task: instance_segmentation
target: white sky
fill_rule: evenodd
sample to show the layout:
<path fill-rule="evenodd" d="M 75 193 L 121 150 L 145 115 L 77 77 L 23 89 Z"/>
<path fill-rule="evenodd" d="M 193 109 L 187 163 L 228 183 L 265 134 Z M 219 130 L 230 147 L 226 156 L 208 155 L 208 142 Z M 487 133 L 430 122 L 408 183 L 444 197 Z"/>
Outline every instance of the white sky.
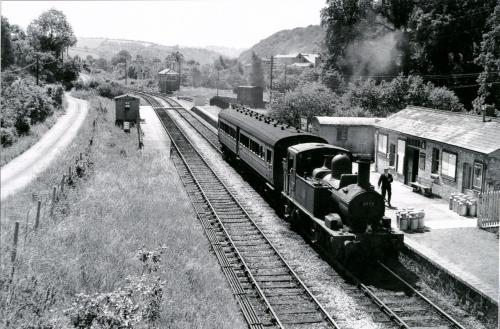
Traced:
<path fill-rule="evenodd" d="M 248 48 L 259 41 L 280 30 L 320 23 L 320 11 L 326 4 L 326 0 L 178 0 L 176 1 L 2 1 L 2 15 L 8 18 L 11 24 L 17 24 L 24 28 L 44 11 L 53 7 L 64 12 L 77 37 L 104 37 L 148 41 L 166 45 L 177 45 L 203 47 L 209 45 L 214 45 L 238 48 Z"/>

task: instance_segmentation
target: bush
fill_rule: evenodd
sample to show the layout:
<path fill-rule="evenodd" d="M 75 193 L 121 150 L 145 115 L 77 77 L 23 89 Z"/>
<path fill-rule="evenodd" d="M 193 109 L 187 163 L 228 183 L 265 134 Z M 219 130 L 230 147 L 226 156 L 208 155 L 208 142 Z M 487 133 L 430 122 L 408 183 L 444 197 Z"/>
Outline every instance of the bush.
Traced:
<path fill-rule="evenodd" d="M 10 146 L 16 141 L 17 137 L 15 130 L 16 129 L 10 128 L 8 128 L 0 127 L 0 133 L 1 145 L 6 146 Z"/>
<path fill-rule="evenodd" d="M 62 86 L 60 85 L 47 85 L 46 88 L 47 95 L 58 105 L 61 106 L 62 104 L 64 91 Z"/>
<path fill-rule="evenodd" d="M 430 88 L 427 105 L 429 107 L 444 110 L 458 112 L 464 111 L 464 106 L 460 102 L 458 98 L 453 91 L 448 90 L 447 88 L 441 87 L 433 87 L 435 88 Z"/>
<path fill-rule="evenodd" d="M 2 85 L 2 117 L 0 122 L 0 126 L 11 132 L 3 131 L 6 138 L 2 137 L 2 145 L 6 146 L 11 144 L 16 140 L 11 136 L 14 131 L 16 135 L 28 134 L 30 130 L 31 125 L 42 122 L 57 109 L 61 107 L 63 90 L 61 86 L 57 85 L 50 86 L 46 89 L 36 85 L 28 80 L 16 80 L 10 85 Z"/>
<path fill-rule="evenodd" d="M 358 107 L 376 116 L 386 116 L 391 113 L 394 113 L 404 108 L 408 105 L 422 106 L 437 109 L 451 111 L 464 111 L 463 106 L 454 92 L 444 87 L 437 87 L 430 82 L 425 83 L 421 77 L 415 76 L 410 76 L 406 77 L 400 76 L 390 81 L 383 81 L 379 83 L 371 79 L 359 82 L 350 83 L 345 93 L 342 97 L 342 107 L 347 108 Z"/>
<path fill-rule="evenodd" d="M 116 83 L 112 82 L 110 83 L 104 83 L 98 86 L 97 89 L 98 94 L 103 97 L 109 98 L 113 98 L 120 95 L 124 94 L 125 92 L 124 88 L 120 85 Z"/>

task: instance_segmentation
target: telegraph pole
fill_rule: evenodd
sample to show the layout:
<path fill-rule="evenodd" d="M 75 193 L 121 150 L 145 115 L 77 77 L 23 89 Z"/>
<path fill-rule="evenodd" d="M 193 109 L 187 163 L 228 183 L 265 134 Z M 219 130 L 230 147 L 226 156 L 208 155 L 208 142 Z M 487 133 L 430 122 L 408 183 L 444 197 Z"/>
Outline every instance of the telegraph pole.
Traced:
<path fill-rule="evenodd" d="M 287 76 L 287 66 L 285 63 L 284 68 L 284 86 L 285 94 L 287 89 L 287 84 L 286 80 Z"/>
<path fill-rule="evenodd" d="M 218 68 L 217 73 L 217 81 L 216 90 L 217 88 L 216 96 L 219 96 L 219 74 L 220 70 Z"/>
<path fill-rule="evenodd" d="M 128 83 L 128 77 L 127 64 L 127 60 L 125 57 L 125 84 L 127 87 Z"/>
<path fill-rule="evenodd" d="M 178 62 L 178 68 L 179 70 L 178 75 L 179 73 L 178 78 L 178 96 L 180 95 L 181 83 L 181 61 L 179 57 Z"/>
<path fill-rule="evenodd" d="M 270 89 L 269 104 L 271 104 L 272 97 L 273 83 L 273 72 L 274 56 L 271 56 L 270 69 Z"/>
<path fill-rule="evenodd" d="M 36 83 L 38 87 L 39 84 L 39 57 L 37 54 L 36 61 Z"/>

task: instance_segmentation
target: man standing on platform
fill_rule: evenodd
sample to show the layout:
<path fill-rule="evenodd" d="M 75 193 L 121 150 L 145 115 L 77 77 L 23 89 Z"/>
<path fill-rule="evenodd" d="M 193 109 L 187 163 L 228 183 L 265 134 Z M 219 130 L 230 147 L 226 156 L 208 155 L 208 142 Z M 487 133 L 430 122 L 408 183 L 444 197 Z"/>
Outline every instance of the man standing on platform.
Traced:
<path fill-rule="evenodd" d="M 391 184 L 393 182 L 393 178 L 392 176 L 389 172 L 389 168 L 385 168 L 384 170 L 384 174 L 380 176 L 378 183 L 378 187 L 380 188 L 381 186 L 381 193 L 384 199 L 385 199 L 386 193 L 387 191 L 387 202 L 389 207 L 393 207 L 391 205 L 391 197 L 392 193 Z"/>

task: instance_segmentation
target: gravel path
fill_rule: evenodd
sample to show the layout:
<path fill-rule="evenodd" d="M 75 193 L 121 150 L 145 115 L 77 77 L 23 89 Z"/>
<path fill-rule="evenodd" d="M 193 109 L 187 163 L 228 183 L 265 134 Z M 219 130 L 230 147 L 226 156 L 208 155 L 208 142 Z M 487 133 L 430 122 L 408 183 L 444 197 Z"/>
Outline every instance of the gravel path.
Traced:
<path fill-rule="evenodd" d="M 279 218 L 271 207 L 243 180 L 241 176 L 220 157 L 200 135 L 174 111 L 170 112 L 181 128 L 188 132 L 190 138 L 219 175 L 247 209 L 251 209 L 250 213 L 270 240 L 282 254 L 285 259 L 299 275 L 342 328 L 393 328 L 393 324 L 387 318 L 380 314 L 374 306 L 354 287 L 348 284 L 333 270 L 329 264 L 319 258 L 318 254 L 296 233 L 291 230 L 286 222 Z"/>
<path fill-rule="evenodd" d="M 66 93 L 65 96 L 68 102 L 65 114 L 61 116 L 51 129 L 33 146 L 1 168 L 1 200 L 3 200 L 25 186 L 34 179 L 54 161 L 59 153 L 66 148 L 75 137 L 85 118 L 88 112 L 88 102 L 83 100 L 77 99 L 70 96 Z"/>

